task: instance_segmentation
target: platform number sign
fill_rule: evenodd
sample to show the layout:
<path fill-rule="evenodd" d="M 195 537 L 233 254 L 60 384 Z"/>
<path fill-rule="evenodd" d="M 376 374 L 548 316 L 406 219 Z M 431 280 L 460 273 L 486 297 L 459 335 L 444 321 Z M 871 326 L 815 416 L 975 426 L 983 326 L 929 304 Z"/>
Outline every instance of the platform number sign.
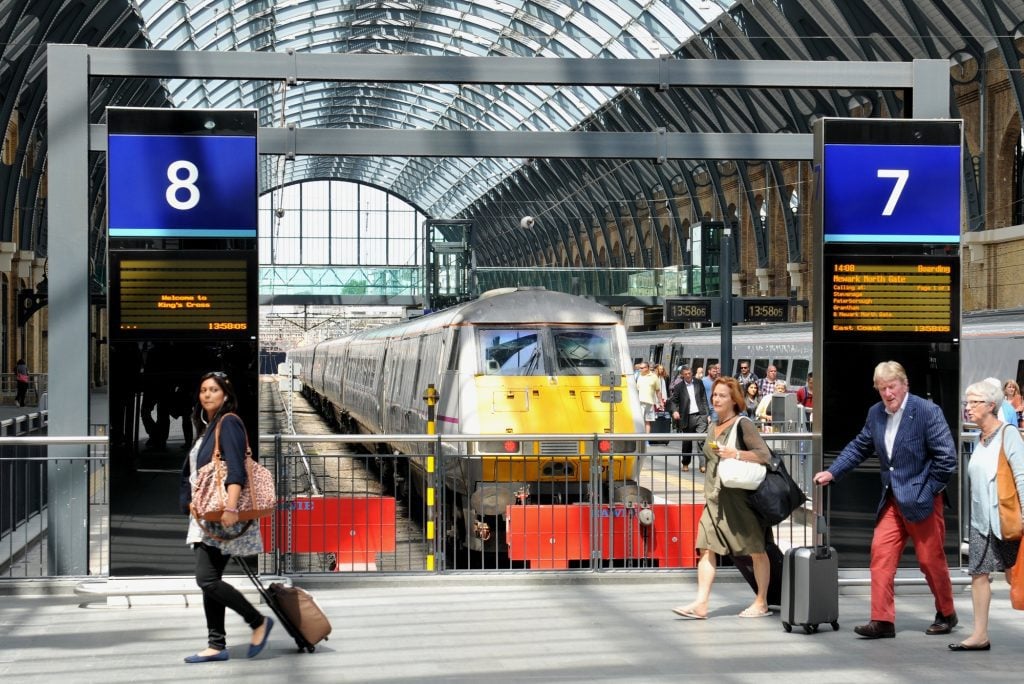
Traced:
<path fill-rule="evenodd" d="M 823 239 L 827 243 L 949 244 L 958 242 L 960 237 L 962 158 L 962 122 L 954 120 L 871 120 L 870 124 L 854 119 L 827 119 L 822 123 L 823 155 L 818 170 L 821 174 Z"/>
<path fill-rule="evenodd" d="M 111 238 L 255 238 L 257 233 L 257 120 L 255 110 L 228 111 L 109 108 L 108 113 L 108 188 L 109 230 Z"/>

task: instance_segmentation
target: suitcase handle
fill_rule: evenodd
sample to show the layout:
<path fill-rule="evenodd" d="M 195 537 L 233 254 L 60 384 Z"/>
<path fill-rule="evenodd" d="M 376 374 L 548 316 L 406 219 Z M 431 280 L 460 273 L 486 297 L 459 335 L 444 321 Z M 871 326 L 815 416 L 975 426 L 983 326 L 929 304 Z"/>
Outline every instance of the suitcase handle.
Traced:
<path fill-rule="evenodd" d="M 825 506 L 825 512 L 816 516 L 815 542 L 816 550 L 816 555 L 820 548 L 827 550 L 830 546 L 830 530 L 829 521 L 831 517 L 831 495 L 829 491 L 830 485 L 818 485 L 822 491 L 822 496 Z M 818 534 L 822 535 L 824 542 L 823 546 L 818 546 Z M 824 557 L 828 557 L 827 553 L 825 556 L 818 555 L 819 558 Z"/>

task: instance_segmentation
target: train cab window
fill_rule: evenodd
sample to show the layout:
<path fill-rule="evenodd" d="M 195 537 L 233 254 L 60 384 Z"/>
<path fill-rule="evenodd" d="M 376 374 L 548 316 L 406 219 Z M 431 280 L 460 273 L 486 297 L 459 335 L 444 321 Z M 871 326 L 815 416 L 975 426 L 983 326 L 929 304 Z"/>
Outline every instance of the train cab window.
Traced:
<path fill-rule="evenodd" d="M 802 386 L 806 385 L 807 377 L 810 367 L 810 361 L 806 359 L 794 359 L 792 369 L 788 381 L 791 386 Z"/>
<path fill-rule="evenodd" d="M 483 374 L 490 375 L 522 376 L 527 375 L 545 375 L 546 371 L 540 341 L 540 334 L 538 330 L 521 329 L 511 330 L 491 329 L 487 328 L 478 330 L 478 345 L 481 355 L 481 370 Z"/>
<path fill-rule="evenodd" d="M 572 329 L 554 329 L 552 333 L 558 375 L 594 375 L 610 370 L 621 372 L 615 360 L 616 356 L 613 352 L 612 329 L 589 328 L 585 329 L 574 328 Z"/>

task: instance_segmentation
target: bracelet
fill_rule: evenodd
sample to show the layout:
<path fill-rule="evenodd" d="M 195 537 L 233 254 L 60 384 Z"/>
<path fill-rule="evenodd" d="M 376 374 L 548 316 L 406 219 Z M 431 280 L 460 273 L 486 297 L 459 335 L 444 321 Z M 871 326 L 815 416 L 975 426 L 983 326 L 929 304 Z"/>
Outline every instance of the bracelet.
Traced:
<path fill-rule="evenodd" d="M 224 511 L 225 512 L 237 514 L 239 509 L 235 508 L 225 508 Z"/>

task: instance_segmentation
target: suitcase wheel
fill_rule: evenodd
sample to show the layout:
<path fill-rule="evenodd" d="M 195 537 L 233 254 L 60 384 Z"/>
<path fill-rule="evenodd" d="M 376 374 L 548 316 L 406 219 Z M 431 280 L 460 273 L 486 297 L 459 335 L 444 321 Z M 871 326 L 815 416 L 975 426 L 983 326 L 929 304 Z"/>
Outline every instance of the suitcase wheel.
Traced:
<path fill-rule="evenodd" d="M 838 631 L 840 628 L 838 621 L 834 621 L 830 623 L 833 629 L 833 631 Z"/>
<path fill-rule="evenodd" d="M 814 633 L 818 631 L 818 625 L 816 624 L 813 625 L 809 624 L 804 624 L 803 627 L 805 633 L 810 634 Z"/>
<path fill-rule="evenodd" d="M 787 622 L 783 622 L 782 625 L 784 629 L 787 633 L 791 633 L 792 631 L 792 626 L 791 624 Z"/>

